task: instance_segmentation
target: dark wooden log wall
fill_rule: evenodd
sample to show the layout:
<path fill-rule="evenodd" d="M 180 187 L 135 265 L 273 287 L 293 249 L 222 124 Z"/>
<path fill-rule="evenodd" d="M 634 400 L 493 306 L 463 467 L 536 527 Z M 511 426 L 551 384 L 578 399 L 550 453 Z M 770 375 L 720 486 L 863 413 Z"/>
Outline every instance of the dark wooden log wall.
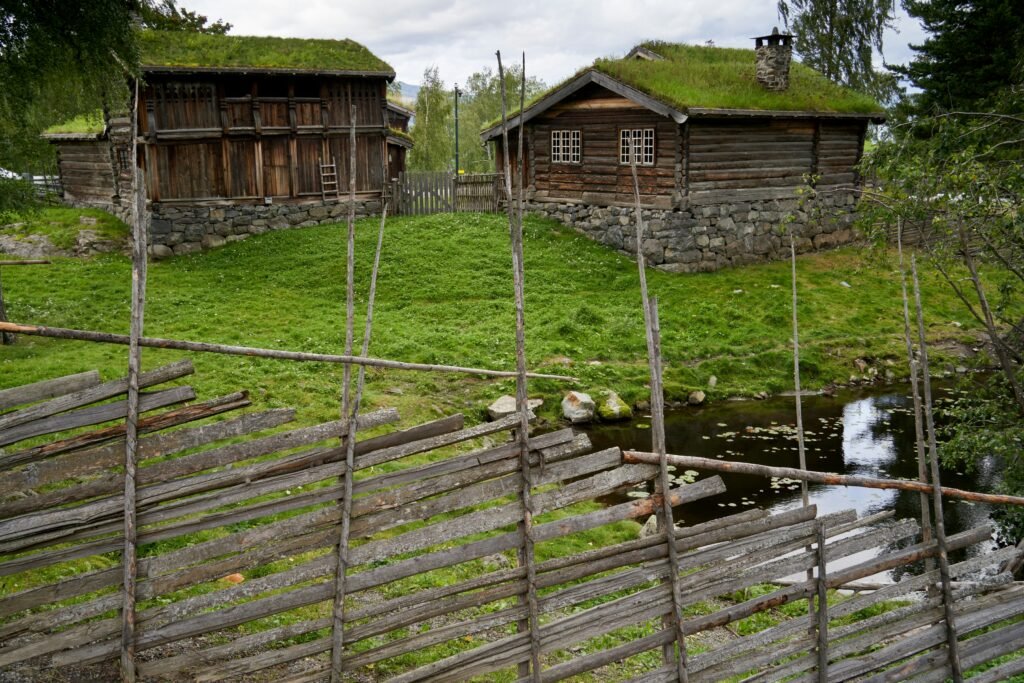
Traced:
<path fill-rule="evenodd" d="M 696 119 L 688 122 L 688 176 L 683 180 L 690 200 L 695 203 L 792 198 L 794 189 L 805 183 L 805 175 L 819 176 L 818 186 L 828 186 L 855 181 L 854 166 L 859 161 L 865 123 L 819 119 L 768 119 L 754 120 Z"/>
<path fill-rule="evenodd" d="M 58 160 L 61 178 L 66 199 L 77 202 L 109 204 L 116 193 L 111 162 L 110 148 L 106 139 L 97 141 L 61 141 L 58 147 Z"/>
<path fill-rule="evenodd" d="M 357 146 L 357 192 L 381 193 L 384 180 L 386 82 L 382 79 L 348 78 L 205 76 L 202 81 L 151 75 L 140 111 L 140 130 L 145 140 L 145 154 L 150 198 L 156 201 L 234 200 L 297 199 L 320 196 L 319 162 L 335 159 L 343 186 L 348 184 L 350 104 L 356 106 Z"/>

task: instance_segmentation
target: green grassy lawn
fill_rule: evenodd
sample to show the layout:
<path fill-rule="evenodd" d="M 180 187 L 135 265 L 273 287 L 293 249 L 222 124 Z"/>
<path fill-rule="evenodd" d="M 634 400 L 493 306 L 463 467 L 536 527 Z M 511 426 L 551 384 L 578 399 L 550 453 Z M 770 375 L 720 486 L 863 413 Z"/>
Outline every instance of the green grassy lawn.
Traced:
<path fill-rule="evenodd" d="M 146 335 L 315 352 L 342 353 L 345 264 L 343 224 L 270 233 L 214 251 L 150 264 L 145 319 Z M 381 265 L 370 355 L 414 361 L 514 370 L 514 312 L 507 225 L 503 216 L 463 214 L 389 219 Z M 525 223 L 527 350 L 530 369 L 578 376 L 576 388 L 595 394 L 613 388 L 629 402 L 646 397 L 647 369 L 637 270 L 633 261 L 549 221 L 530 218 Z M 789 263 L 774 263 L 696 275 L 649 273 L 650 291 L 659 297 L 668 400 L 683 399 L 692 389 L 703 388 L 712 400 L 792 388 Z M 849 380 L 858 356 L 889 364 L 897 376 L 904 374 L 899 277 L 892 257 L 848 249 L 800 257 L 798 267 L 803 383 L 808 389 Z M 52 265 L 4 269 L 3 284 L 9 318 L 18 322 L 128 333 L 130 262 L 115 254 L 86 260 L 56 259 Z M 332 365 L 196 354 L 193 382 L 202 398 L 249 388 L 257 407 L 295 406 L 301 423 L 335 418 L 342 368 Z M 513 391 L 513 380 L 371 369 L 365 398 L 370 407 L 398 406 L 406 423 L 458 410 L 477 420 L 490 400 Z M 108 379 L 125 374 L 125 347 L 26 337 L 0 351 L 0 387 L 96 368 Z M 929 333 L 935 339 L 973 340 L 972 322 L 950 292 L 927 270 L 923 284 Z M 357 330 L 361 330 L 378 220 L 357 223 Z M 532 381 L 531 394 L 548 398 L 541 414 L 554 415 L 566 383 Z M 187 354 L 146 349 L 143 366 L 149 369 Z M 707 387 L 712 374 L 719 380 L 714 390 Z"/>

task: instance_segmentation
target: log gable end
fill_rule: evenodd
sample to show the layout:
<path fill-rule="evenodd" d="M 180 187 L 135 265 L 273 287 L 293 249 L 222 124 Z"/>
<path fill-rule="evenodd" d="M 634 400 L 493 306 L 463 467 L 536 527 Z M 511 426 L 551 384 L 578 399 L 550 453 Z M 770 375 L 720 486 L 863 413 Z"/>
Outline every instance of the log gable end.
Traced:
<path fill-rule="evenodd" d="M 379 196 L 383 189 L 386 158 L 387 119 L 385 78 L 292 74 L 269 74 L 163 72 L 148 74 L 139 109 L 139 127 L 150 200 L 158 202 L 188 202 L 219 200 L 256 202 L 321 198 L 320 162 L 337 162 L 340 186 L 348 188 L 350 106 L 356 106 L 356 181 L 359 194 Z"/>

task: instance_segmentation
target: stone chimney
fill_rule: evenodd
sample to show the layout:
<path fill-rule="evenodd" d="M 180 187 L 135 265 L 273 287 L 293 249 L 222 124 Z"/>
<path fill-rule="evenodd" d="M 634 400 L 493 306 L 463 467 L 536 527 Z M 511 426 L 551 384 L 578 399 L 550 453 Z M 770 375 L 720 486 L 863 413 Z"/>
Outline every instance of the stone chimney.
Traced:
<path fill-rule="evenodd" d="M 789 34 L 780 34 L 777 27 L 774 27 L 771 35 L 756 37 L 756 76 L 759 83 L 766 89 L 772 91 L 784 91 L 788 88 L 793 36 Z"/>

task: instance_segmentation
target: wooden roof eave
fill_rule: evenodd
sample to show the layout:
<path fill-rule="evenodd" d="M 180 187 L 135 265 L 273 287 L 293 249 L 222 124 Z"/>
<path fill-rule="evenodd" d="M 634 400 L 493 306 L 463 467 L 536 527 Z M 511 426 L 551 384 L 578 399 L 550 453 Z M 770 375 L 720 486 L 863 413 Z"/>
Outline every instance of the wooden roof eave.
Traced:
<path fill-rule="evenodd" d="M 245 74 L 268 75 L 304 75 L 350 77 L 385 78 L 388 82 L 392 82 L 396 76 L 395 72 L 391 71 L 332 70 L 326 69 L 308 69 L 289 67 L 223 66 L 212 67 L 208 66 L 179 66 L 157 65 L 141 65 L 142 72 L 150 74 Z"/>
<path fill-rule="evenodd" d="M 832 112 L 809 110 L 768 110 L 689 107 L 686 112 L 693 118 L 809 118 L 837 120 L 868 120 L 875 123 L 882 123 L 887 119 L 884 112 L 857 113 L 849 112 Z"/>
<path fill-rule="evenodd" d="M 388 144 L 394 144 L 403 147 L 407 149 L 412 149 L 414 146 L 414 141 L 399 136 L 388 134 L 386 140 Z"/>
<path fill-rule="evenodd" d="M 43 133 L 39 136 L 53 144 L 64 142 L 82 142 L 103 140 L 106 136 L 106 131 L 101 132 L 83 133 Z"/>
<path fill-rule="evenodd" d="M 507 120 L 509 131 L 529 121 L 560 102 L 566 99 L 588 85 L 593 83 L 649 109 L 656 113 L 673 119 L 676 123 L 681 124 L 687 120 L 688 115 L 626 84 L 591 68 L 572 81 L 542 98 L 519 114 Z M 499 123 L 481 132 L 481 141 L 487 142 L 501 134 L 503 125 Z"/>
<path fill-rule="evenodd" d="M 406 116 L 411 118 L 415 113 L 414 111 L 394 102 L 390 100 L 387 100 L 386 105 L 387 109 Z"/>

